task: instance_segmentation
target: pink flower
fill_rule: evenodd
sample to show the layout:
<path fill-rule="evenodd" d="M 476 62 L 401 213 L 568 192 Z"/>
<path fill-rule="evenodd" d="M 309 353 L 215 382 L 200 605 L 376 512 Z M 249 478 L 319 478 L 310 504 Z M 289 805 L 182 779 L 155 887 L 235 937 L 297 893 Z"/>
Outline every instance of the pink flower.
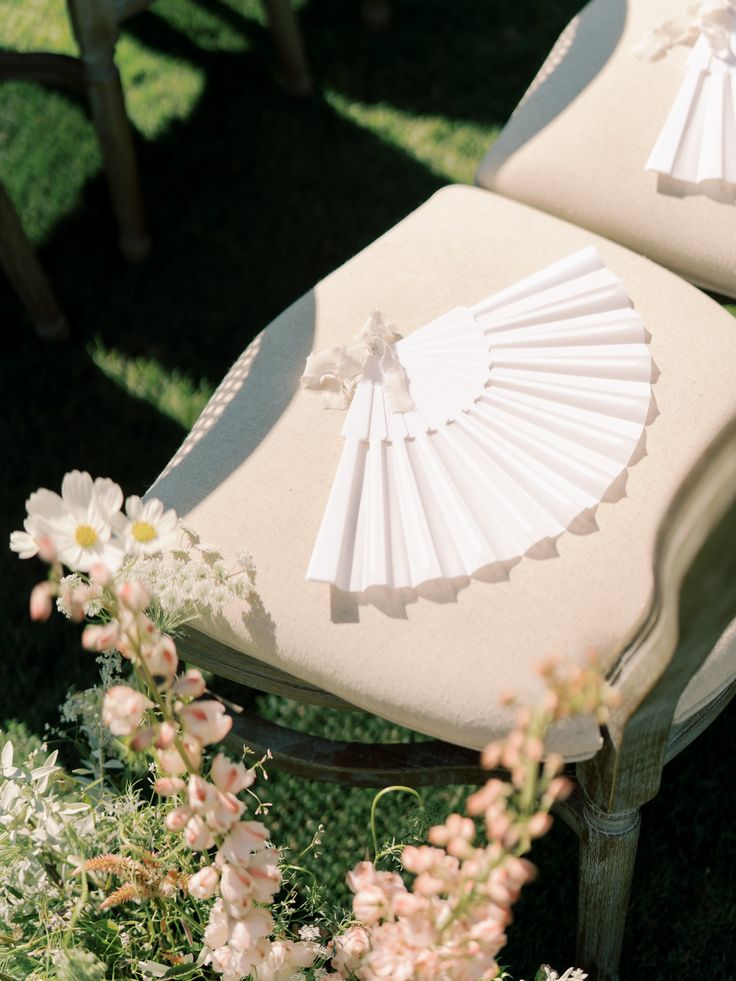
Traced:
<path fill-rule="evenodd" d="M 188 768 L 186 763 L 182 758 L 176 747 L 174 745 L 162 750 L 157 750 L 156 755 L 161 769 L 170 774 L 177 775 L 185 773 Z M 190 762 L 196 770 L 199 766 L 201 761 L 202 747 L 195 739 L 185 735 L 182 740 L 184 748 Z"/>
<path fill-rule="evenodd" d="M 353 910 L 356 917 L 360 922 L 368 926 L 376 923 L 388 914 L 389 909 L 386 895 L 382 889 L 374 885 L 369 885 L 357 892 L 353 899 Z"/>
<path fill-rule="evenodd" d="M 143 611 L 149 606 L 150 600 L 150 596 L 145 586 L 141 582 L 134 580 L 123 582 L 118 591 L 118 598 L 130 611 L 134 612 Z"/>
<path fill-rule="evenodd" d="M 334 951 L 331 963 L 332 967 L 344 974 L 356 973 L 361 961 L 370 948 L 370 939 L 366 930 L 362 926 L 351 926 L 342 936 L 336 938 L 334 942 Z"/>
<path fill-rule="evenodd" d="M 211 848 L 215 843 L 211 833 L 206 824 L 200 816 L 196 814 L 189 819 L 184 830 L 184 837 L 188 847 L 195 851 L 202 851 Z"/>
<path fill-rule="evenodd" d="M 253 879 L 248 870 L 239 866 L 225 863 L 221 865 L 220 891 L 223 899 L 230 903 L 240 905 L 248 905 L 252 902 L 253 884 Z"/>
<path fill-rule="evenodd" d="M 219 884 L 219 873 L 215 867 L 211 866 L 206 866 L 198 872 L 190 877 L 188 883 L 188 892 L 194 897 L 203 900 L 209 899 L 217 893 Z"/>
<path fill-rule="evenodd" d="M 260 940 L 268 936 L 273 928 L 273 917 L 266 909 L 256 907 L 250 909 L 231 926 L 229 942 L 234 949 L 241 951 L 249 950 Z"/>
<path fill-rule="evenodd" d="M 190 807 L 195 811 L 199 812 L 203 812 L 214 803 L 218 792 L 214 786 L 206 781 L 196 774 L 192 774 L 189 779 L 188 788 L 188 798 Z"/>
<path fill-rule="evenodd" d="M 222 753 L 218 753 L 213 760 L 210 773 L 210 777 L 219 790 L 226 793 L 236 794 L 252 785 L 255 779 L 255 774 L 253 770 L 246 769 L 242 763 L 235 763 L 230 760 Z"/>
<path fill-rule="evenodd" d="M 375 883 L 376 875 L 376 871 L 372 863 L 368 861 L 362 861 L 355 866 L 354 869 L 347 873 L 346 880 L 349 887 L 354 893 L 359 891 Z"/>
<path fill-rule="evenodd" d="M 182 779 L 175 777 L 163 777 L 157 779 L 154 783 L 154 790 L 162 796 L 172 796 L 180 794 L 187 788 L 187 784 Z"/>
<path fill-rule="evenodd" d="M 255 900 L 262 903 L 269 903 L 281 885 L 281 874 L 278 863 L 278 852 L 273 849 L 265 849 L 256 853 L 249 859 L 248 868 L 252 878 L 253 895 Z"/>
<path fill-rule="evenodd" d="M 113 735 L 120 736 L 130 735 L 139 725 L 146 710 L 152 707 L 153 703 L 141 693 L 125 685 L 117 685 L 112 687 L 106 692 L 103 700 L 102 713 L 103 722 L 107 725 Z"/>
<path fill-rule="evenodd" d="M 206 813 L 206 820 L 211 829 L 216 832 L 224 832 L 230 829 L 240 818 L 246 806 L 232 794 L 226 794 L 216 791 L 213 801 Z"/>
<path fill-rule="evenodd" d="M 192 814 L 191 809 L 186 805 L 182 805 L 167 813 L 164 819 L 167 828 L 172 831 L 177 832 L 184 830 Z"/>
<path fill-rule="evenodd" d="M 268 832 L 265 826 L 259 822 L 238 822 L 225 838 L 220 848 L 219 853 L 223 861 L 235 863 L 247 861 L 252 853 L 265 847 L 268 837 Z"/>
<path fill-rule="evenodd" d="M 190 669 L 179 677 L 173 686 L 172 691 L 177 695 L 181 697 L 196 698 L 204 694 L 206 687 L 204 679 L 200 671 L 194 669 Z"/>
<path fill-rule="evenodd" d="M 232 718 L 225 714 L 225 707 L 219 702 L 212 700 L 194 702 L 179 709 L 179 717 L 185 730 L 203 745 L 220 742 L 225 737 L 232 727 Z"/>
<path fill-rule="evenodd" d="M 174 641 L 168 635 L 160 635 L 152 644 L 143 646 L 141 652 L 152 675 L 157 679 L 163 679 L 165 684 L 170 683 L 176 673 L 178 665 L 178 658 Z"/>
<path fill-rule="evenodd" d="M 155 744 L 157 749 L 166 749 L 171 746 L 175 739 L 178 731 L 171 723 L 164 721 L 159 727 L 158 733 Z"/>
<path fill-rule="evenodd" d="M 230 923 L 229 918 L 224 909 L 222 900 L 218 898 L 212 906 L 208 923 L 204 935 L 205 944 L 212 949 L 223 947 L 227 944 L 229 938 L 230 928 Z"/>
<path fill-rule="evenodd" d="M 86 627 L 82 635 L 82 644 L 86 649 L 101 652 L 110 650 L 116 647 L 119 639 L 119 624 L 117 620 L 112 620 L 104 625 L 91 625 Z"/>

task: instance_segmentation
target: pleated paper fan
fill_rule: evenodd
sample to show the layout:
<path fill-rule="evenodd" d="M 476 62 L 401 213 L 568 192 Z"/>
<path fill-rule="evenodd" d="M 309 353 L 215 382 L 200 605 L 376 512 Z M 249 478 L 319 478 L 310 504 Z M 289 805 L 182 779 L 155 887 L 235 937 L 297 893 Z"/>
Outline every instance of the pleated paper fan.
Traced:
<path fill-rule="evenodd" d="M 406 588 L 432 580 L 469 576 L 492 563 L 517 558 L 543 539 L 561 534 L 581 512 L 597 504 L 628 463 L 642 433 L 651 400 L 651 362 L 643 325 L 620 280 L 607 270 L 594 248 L 588 248 L 469 308 L 458 308 L 392 345 L 392 353 L 405 372 L 410 398 L 408 411 L 392 411 L 379 355 L 367 358 L 342 430 L 345 443 L 306 577 L 357 593 L 374 586 Z"/>
<path fill-rule="evenodd" d="M 688 59 L 686 74 L 674 104 L 645 167 L 683 185 L 683 190 L 697 191 L 701 185 L 714 182 L 729 190 L 731 198 L 736 184 L 736 9 L 728 13 L 732 25 L 728 49 L 716 53 L 705 34 L 700 35 Z"/>

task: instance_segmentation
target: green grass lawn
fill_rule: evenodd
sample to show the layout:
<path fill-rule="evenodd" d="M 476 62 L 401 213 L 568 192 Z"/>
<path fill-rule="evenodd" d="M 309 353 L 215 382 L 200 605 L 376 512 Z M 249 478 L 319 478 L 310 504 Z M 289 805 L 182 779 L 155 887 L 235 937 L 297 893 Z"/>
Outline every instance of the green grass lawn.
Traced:
<path fill-rule="evenodd" d="M 25 496 L 40 485 L 56 488 L 66 470 L 76 467 L 116 478 L 128 493 L 142 492 L 170 457 L 225 371 L 256 332 L 305 290 L 449 181 L 470 181 L 480 157 L 508 116 L 578 0 L 397 0 L 393 31 L 376 37 L 360 29 L 357 0 L 304 0 L 299 7 L 320 93 L 306 105 L 289 101 L 275 82 L 272 50 L 256 0 L 160 0 L 153 11 L 128 21 L 119 44 L 119 62 L 135 127 L 155 251 L 146 264 L 127 268 L 119 257 L 96 142 L 81 99 L 21 82 L 0 85 L 0 173 L 75 328 L 71 343 L 58 348 L 38 342 L 4 280 L 0 280 L 3 481 L 0 485 L 0 541 L 22 523 Z M 731 817 L 735 794 L 731 762 L 736 746 L 734 706 L 666 771 L 661 794 L 645 811 L 623 966 L 626 981 L 671 981 L 676 978 L 736 979 L 736 834 Z M 40 628 L 27 624 L 26 598 L 39 569 L 0 550 L 4 647 L 0 660 L 0 723 L 16 719 L 41 734 L 69 686 L 92 683 L 95 664 L 78 647 L 78 630 L 58 621 Z M 312 866 L 335 901 L 345 900 L 344 870 L 369 849 L 368 815 L 372 793 L 307 783 L 273 773 L 269 790 L 276 838 L 299 851 L 320 822 L 326 827 L 321 859 Z M 527 977 L 543 959 L 565 967 L 574 956 L 576 846 L 572 834 L 559 825 L 535 850 L 542 875 L 521 902 L 506 957 L 516 973 Z M 3 0 L 0 39 L 2 46 L 74 51 L 61 0 Z M 273 718 L 328 735 L 358 738 L 407 738 L 407 734 L 359 714 L 317 712 L 269 697 L 262 705 Z M 414 828 L 411 802 L 395 796 L 384 801 L 380 821 L 387 834 L 410 834 Z M 458 804 L 463 787 L 427 794 L 430 813 Z"/>

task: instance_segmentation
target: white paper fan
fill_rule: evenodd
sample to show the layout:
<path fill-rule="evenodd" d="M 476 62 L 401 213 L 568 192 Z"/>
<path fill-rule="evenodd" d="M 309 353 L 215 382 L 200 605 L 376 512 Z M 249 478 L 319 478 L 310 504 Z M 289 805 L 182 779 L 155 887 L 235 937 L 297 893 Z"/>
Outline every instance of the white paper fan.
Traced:
<path fill-rule="evenodd" d="M 686 74 L 673 106 L 646 165 L 646 169 L 663 175 L 685 185 L 684 190 L 697 191 L 705 182 L 717 182 L 722 185 L 736 185 L 736 10 L 728 13 L 732 26 L 729 37 L 729 49 L 716 54 L 705 34 L 700 35 L 688 59 Z"/>
<path fill-rule="evenodd" d="M 397 342 L 392 349 L 407 375 L 413 410 L 390 413 L 378 356 L 367 359 L 342 431 L 345 443 L 306 578 L 330 583 L 345 591 L 361 592 L 372 586 L 415 587 L 429 580 L 467 576 L 492 563 L 521 556 L 539 540 L 560 534 L 580 512 L 596 504 L 627 464 L 642 433 L 651 400 L 651 362 L 644 329 L 620 280 L 608 271 L 592 246 L 471 307 L 456 309 Z"/>

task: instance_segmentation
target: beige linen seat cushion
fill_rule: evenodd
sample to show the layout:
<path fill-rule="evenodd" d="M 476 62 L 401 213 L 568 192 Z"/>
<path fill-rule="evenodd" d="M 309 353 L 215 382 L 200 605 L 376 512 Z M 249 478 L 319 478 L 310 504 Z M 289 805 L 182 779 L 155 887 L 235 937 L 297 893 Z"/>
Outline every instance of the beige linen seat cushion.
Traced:
<path fill-rule="evenodd" d="M 509 712 L 498 707 L 499 693 L 512 689 L 526 702 L 541 694 L 534 664 L 553 651 L 580 661 L 587 647 L 595 648 L 609 667 L 645 612 L 652 587 L 652 548 L 661 512 L 695 460 L 736 409 L 732 367 L 736 360 L 736 321 L 702 293 L 655 264 L 574 226 L 477 188 L 453 186 L 442 191 L 291 306 L 255 340 L 229 372 L 182 447 L 150 491 L 175 507 L 204 540 L 231 557 L 246 547 L 256 562 L 259 600 L 249 611 L 234 603 L 221 621 L 201 624 L 206 634 L 338 695 L 353 704 L 410 727 L 470 747 L 480 747 L 507 727 Z M 564 533 L 542 558 L 525 557 L 496 581 L 472 581 L 453 598 L 378 596 L 373 603 L 330 593 L 328 586 L 305 581 L 305 573 L 341 451 L 344 413 L 323 408 L 320 397 L 298 386 L 308 352 L 351 340 L 372 308 L 379 308 L 407 333 L 458 304 L 470 304 L 591 243 L 625 284 L 651 335 L 651 353 L 660 373 L 654 388 L 659 413 L 646 430 L 646 454 L 629 470 L 624 497 L 597 508 L 593 533 Z M 567 723 L 555 735 L 555 743 L 570 759 L 594 753 L 599 735 L 590 719 Z M 733 647 L 727 644 L 709 668 L 707 692 L 695 685 L 681 714 L 690 712 L 734 675 Z"/>
<path fill-rule="evenodd" d="M 683 81 L 689 48 L 677 47 L 656 63 L 639 60 L 632 52 L 645 33 L 669 18 L 685 16 L 690 0 L 593 0 L 566 28 L 517 109 L 485 157 L 475 177 L 478 184 L 592 230 L 657 261 L 695 283 L 730 296 L 736 296 L 736 205 L 716 202 L 703 195 L 677 197 L 657 192 L 658 176 L 643 169 Z"/>

